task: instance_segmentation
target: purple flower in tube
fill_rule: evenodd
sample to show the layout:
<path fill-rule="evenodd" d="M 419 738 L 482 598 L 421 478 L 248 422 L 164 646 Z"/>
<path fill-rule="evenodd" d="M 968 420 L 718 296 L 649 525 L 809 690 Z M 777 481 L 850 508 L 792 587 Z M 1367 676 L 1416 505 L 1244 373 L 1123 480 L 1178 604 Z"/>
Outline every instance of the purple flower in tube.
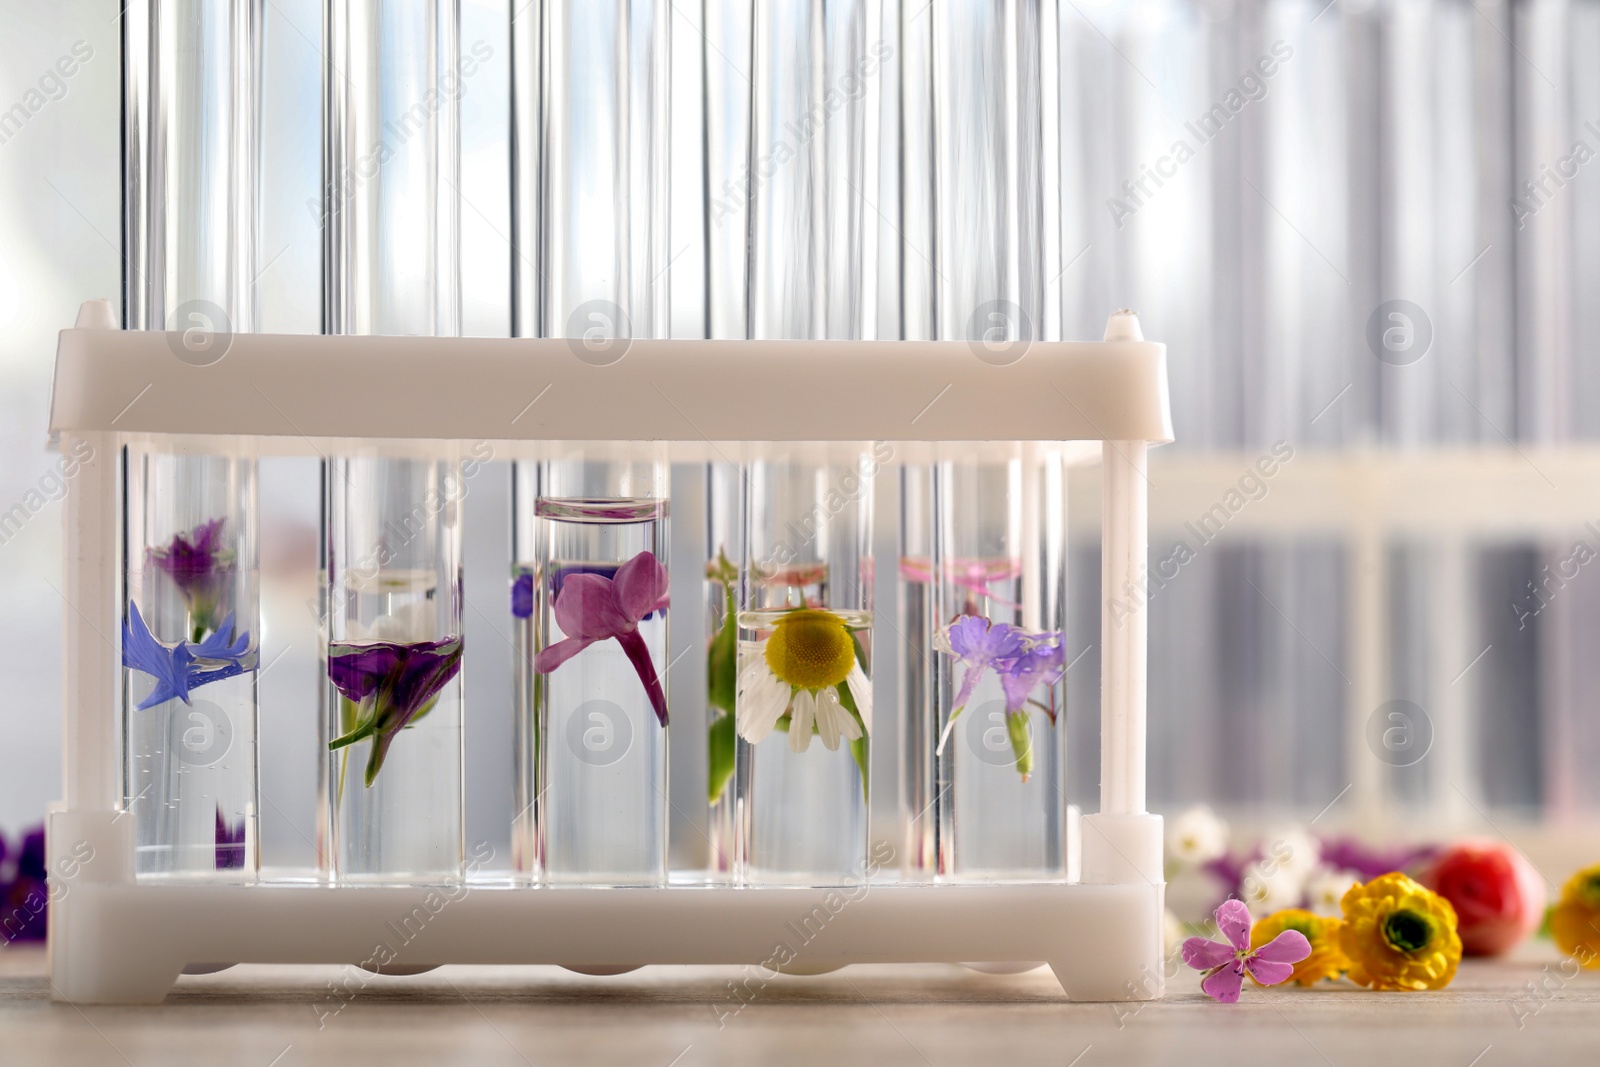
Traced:
<path fill-rule="evenodd" d="M 215 869 L 220 870 L 243 869 L 245 856 L 245 821 L 242 817 L 236 824 L 230 824 L 220 806 L 216 810 L 215 841 Z"/>
<path fill-rule="evenodd" d="M 354 720 L 345 734 L 328 743 L 332 751 L 370 737 L 374 740 L 365 771 L 365 785 L 371 787 L 397 734 L 429 711 L 444 687 L 460 670 L 463 647 L 461 637 L 407 644 L 387 642 L 355 643 L 329 643 L 327 672 L 333 685 L 355 708 Z"/>
<path fill-rule="evenodd" d="M 1305 935 L 1295 930 L 1285 930 L 1259 949 L 1250 949 L 1252 925 L 1248 907 L 1241 900 L 1231 899 L 1224 902 L 1214 914 L 1225 943 L 1193 936 L 1182 945 L 1182 958 L 1189 967 L 1206 972 L 1201 984 L 1202 992 L 1222 1003 L 1238 1002 L 1246 972 L 1263 986 L 1280 984 L 1292 977 L 1294 965 L 1311 955 L 1311 945 Z"/>
<path fill-rule="evenodd" d="M 668 577 L 666 569 L 650 551 L 643 551 L 619 567 L 612 578 L 590 573 L 574 573 L 563 579 L 553 607 L 554 618 L 565 638 L 541 650 L 533 660 L 536 672 L 548 674 L 594 643 L 608 639 L 616 639 L 638 675 L 662 727 L 669 721 L 666 696 L 644 639 L 638 632 L 639 621 L 668 606 Z"/>
<path fill-rule="evenodd" d="M 529 619 L 533 612 L 534 602 L 533 573 L 524 571 L 516 576 L 511 587 L 511 612 L 515 618 Z"/>
<path fill-rule="evenodd" d="M 175 646 L 167 646 L 153 636 L 135 604 L 130 601 L 122 630 L 122 661 L 124 666 L 150 676 L 155 682 L 154 689 L 135 707 L 139 712 L 176 698 L 190 704 L 190 693 L 201 686 L 255 669 L 255 654 L 249 651 L 249 632 L 233 635 L 233 614 L 228 615 L 211 635 L 201 642 L 181 642 Z"/>
<path fill-rule="evenodd" d="M 1028 635 L 1028 647 L 1014 657 L 997 666 L 1008 713 L 1017 713 L 1024 709 L 1032 692 L 1039 686 L 1054 685 L 1064 674 L 1064 649 L 1057 634 Z M 1055 710 L 1053 705 L 1042 706 L 1053 722 L 1055 718 Z"/>
<path fill-rule="evenodd" d="M 961 715 L 983 675 L 993 669 L 1000 682 L 1005 702 L 1005 723 L 1016 758 L 1016 768 L 1026 782 L 1034 765 L 1027 713 L 1032 694 L 1038 687 L 1056 684 L 1064 672 L 1064 649 L 1059 632 L 1030 633 L 1008 623 L 991 624 L 987 618 L 969 614 L 958 617 L 934 638 L 934 648 L 953 657 L 965 668 L 938 749 L 941 754 L 957 718 Z M 1038 705 L 1055 723 L 1054 704 Z"/>
<path fill-rule="evenodd" d="M 1017 627 L 1003 623 L 991 625 L 989 619 L 975 615 L 961 615 L 935 638 L 935 648 L 955 657 L 966 669 L 952 703 L 952 720 L 964 709 L 982 676 L 990 668 L 998 669 L 1021 654 L 1025 647 L 1025 633 Z"/>
<path fill-rule="evenodd" d="M 177 534 L 166 547 L 147 549 L 148 562 L 172 578 L 190 613 L 194 640 L 199 641 L 206 630 L 212 629 L 226 582 L 233 569 L 232 554 L 224 550 L 222 534 L 225 518 L 216 518 L 200 524 L 187 534 Z"/>

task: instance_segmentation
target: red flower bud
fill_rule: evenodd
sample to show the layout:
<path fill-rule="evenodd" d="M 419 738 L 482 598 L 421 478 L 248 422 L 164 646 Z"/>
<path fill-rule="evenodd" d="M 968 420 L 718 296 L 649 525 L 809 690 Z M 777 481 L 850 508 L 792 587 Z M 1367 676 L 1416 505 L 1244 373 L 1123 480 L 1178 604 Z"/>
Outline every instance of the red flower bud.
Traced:
<path fill-rule="evenodd" d="M 1541 922 L 1546 902 L 1546 890 L 1542 879 L 1523 856 L 1508 845 L 1495 841 L 1478 840 L 1455 843 L 1440 853 L 1424 872 L 1423 883 L 1451 902 L 1458 916 L 1458 931 L 1465 954 L 1483 956 L 1503 955 L 1531 934 Z"/>

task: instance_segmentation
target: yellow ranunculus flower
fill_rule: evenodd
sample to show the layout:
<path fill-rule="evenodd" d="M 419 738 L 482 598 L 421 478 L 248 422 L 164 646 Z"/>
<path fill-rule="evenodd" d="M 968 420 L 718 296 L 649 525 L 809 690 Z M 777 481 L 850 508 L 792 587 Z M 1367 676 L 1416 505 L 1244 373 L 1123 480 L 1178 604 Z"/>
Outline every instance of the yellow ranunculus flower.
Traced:
<path fill-rule="evenodd" d="M 1404 875 L 1393 872 L 1350 888 L 1341 901 L 1345 919 L 1340 932 L 1341 947 L 1351 962 L 1347 976 L 1356 983 L 1377 990 L 1399 991 L 1440 989 L 1448 985 L 1454 977 L 1463 953 L 1454 908 L 1447 900 Z"/>
<path fill-rule="evenodd" d="M 1566 882 L 1559 901 L 1552 910 L 1550 917 L 1550 932 L 1558 948 L 1585 968 L 1600 969 L 1600 864 L 1579 871 Z"/>
<path fill-rule="evenodd" d="M 1256 949 L 1270 942 L 1285 930 L 1295 930 L 1304 935 L 1311 944 L 1311 955 L 1294 966 L 1292 979 L 1303 986 L 1311 986 L 1324 979 L 1336 979 L 1351 966 L 1341 945 L 1339 933 L 1343 923 L 1339 918 L 1320 916 L 1302 909 L 1282 909 L 1254 923 L 1251 934 L 1251 948 Z"/>

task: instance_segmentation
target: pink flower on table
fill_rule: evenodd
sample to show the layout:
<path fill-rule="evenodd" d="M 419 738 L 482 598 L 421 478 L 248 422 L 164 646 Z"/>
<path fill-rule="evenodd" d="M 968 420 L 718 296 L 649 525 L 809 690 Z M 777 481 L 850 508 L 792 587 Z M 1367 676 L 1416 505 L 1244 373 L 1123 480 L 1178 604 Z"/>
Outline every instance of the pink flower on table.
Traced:
<path fill-rule="evenodd" d="M 620 566 L 611 578 L 591 573 L 573 573 L 563 579 L 553 607 L 554 620 L 565 637 L 541 650 L 534 659 L 534 670 L 546 675 L 594 643 L 608 639 L 616 639 L 641 680 L 660 723 L 667 725 L 668 713 L 666 695 L 643 637 L 638 632 L 639 621 L 668 606 L 668 575 L 666 569 L 650 551 L 643 551 Z"/>
<path fill-rule="evenodd" d="M 1311 953 L 1311 945 L 1305 935 L 1293 930 L 1285 930 L 1268 943 L 1253 951 L 1250 947 L 1252 924 L 1248 908 L 1241 900 L 1231 899 L 1224 902 L 1215 913 L 1219 930 L 1228 943 L 1222 943 L 1199 937 L 1189 938 L 1182 946 L 1182 958 L 1189 967 L 1206 972 L 1201 984 L 1202 991 L 1221 1003 L 1237 1003 L 1246 971 L 1261 985 L 1268 986 L 1286 982 L 1293 974 L 1293 965 L 1307 958 Z"/>

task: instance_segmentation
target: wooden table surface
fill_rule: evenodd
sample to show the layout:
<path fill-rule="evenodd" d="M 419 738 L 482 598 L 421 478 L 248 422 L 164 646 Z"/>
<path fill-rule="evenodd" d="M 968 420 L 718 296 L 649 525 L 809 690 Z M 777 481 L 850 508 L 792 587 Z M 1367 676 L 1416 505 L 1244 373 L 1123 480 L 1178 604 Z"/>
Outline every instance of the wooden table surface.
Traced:
<path fill-rule="evenodd" d="M 575 1064 L 638 1067 L 860 1063 L 914 1065 L 979 1064 L 1298 1064 L 1493 1067 L 1512 1064 L 1575 1065 L 1600 1063 L 1600 972 L 1566 978 L 1552 949 L 1537 945 L 1510 962 L 1468 962 L 1450 990 L 1426 994 L 1373 994 L 1343 984 L 1314 989 L 1247 990 L 1238 1006 L 1214 1005 L 1199 993 L 1195 974 L 1186 971 L 1171 982 L 1166 1000 L 1143 1005 L 1067 1004 L 1046 971 L 994 977 L 951 966 L 859 966 L 824 976 L 753 982 L 744 1006 L 729 987 L 746 976 L 737 968 L 653 967 L 622 976 L 592 978 L 549 967 L 449 967 L 407 978 L 364 976 L 340 967 L 239 967 L 206 977 L 185 977 L 161 1007 L 78 1007 L 50 1002 L 42 950 L 11 945 L 0 950 L 0 1064 L 99 1065 L 217 1064 L 282 1067 L 306 1064 L 468 1064 L 480 1067 Z M 343 1002 L 329 989 L 348 988 Z"/>

